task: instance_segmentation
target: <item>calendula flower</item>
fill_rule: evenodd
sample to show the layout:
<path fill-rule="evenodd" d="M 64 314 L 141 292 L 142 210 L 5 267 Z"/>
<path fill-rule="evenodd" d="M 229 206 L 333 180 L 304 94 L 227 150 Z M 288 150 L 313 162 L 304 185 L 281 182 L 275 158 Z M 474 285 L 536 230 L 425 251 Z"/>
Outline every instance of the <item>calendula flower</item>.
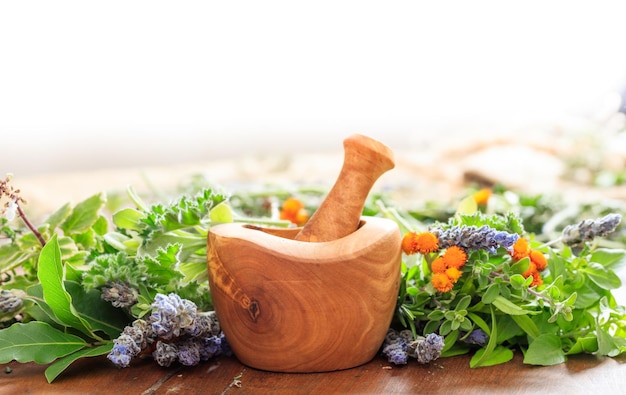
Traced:
<path fill-rule="evenodd" d="M 404 253 L 408 255 L 418 253 L 425 254 L 434 252 L 439 249 L 438 240 L 436 236 L 430 232 L 409 232 L 404 235 L 402 242 L 402 249 Z"/>
<path fill-rule="evenodd" d="M 450 277 L 445 273 L 435 273 L 431 278 L 431 282 L 436 290 L 440 292 L 447 292 L 453 289 L 454 283 Z"/>
<path fill-rule="evenodd" d="M 522 275 L 526 278 L 531 277 L 532 275 L 533 280 L 530 286 L 537 286 L 543 284 L 543 281 L 535 263 L 531 261 L 528 268 Z"/>
<path fill-rule="evenodd" d="M 524 258 L 529 256 L 531 250 L 529 244 L 527 240 L 523 238 L 519 238 L 515 243 L 511 252 L 511 255 L 516 262 Z"/>
<path fill-rule="evenodd" d="M 544 270 L 547 266 L 547 260 L 544 254 L 537 250 L 531 250 L 529 256 L 530 260 L 534 263 L 536 267 L 539 272 Z"/>
<path fill-rule="evenodd" d="M 443 260 L 444 260 L 447 267 L 459 269 L 463 267 L 467 261 L 468 257 L 464 250 L 458 246 L 452 246 L 447 248 L 443 256 Z"/>
<path fill-rule="evenodd" d="M 308 212 L 305 208 L 304 204 L 298 199 L 293 197 L 287 199 L 284 201 L 279 215 L 281 220 L 288 220 L 293 223 L 299 226 L 304 225 L 308 220 L 309 216 Z"/>
<path fill-rule="evenodd" d="M 433 261 L 431 265 L 431 269 L 433 273 L 443 273 L 445 272 L 447 268 L 446 263 L 441 255 Z"/>
<path fill-rule="evenodd" d="M 450 279 L 450 280 L 454 283 L 459 280 L 462 275 L 462 273 L 458 268 L 454 267 L 449 267 L 451 268 L 446 269 L 445 273 Z"/>
<path fill-rule="evenodd" d="M 479 206 L 483 206 L 487 204 L 489 199 L 490 198 L 492 194 L 492 190 L 489 188 L 483 188 L 476 192 L 472 195 L 475 201 Z"/>

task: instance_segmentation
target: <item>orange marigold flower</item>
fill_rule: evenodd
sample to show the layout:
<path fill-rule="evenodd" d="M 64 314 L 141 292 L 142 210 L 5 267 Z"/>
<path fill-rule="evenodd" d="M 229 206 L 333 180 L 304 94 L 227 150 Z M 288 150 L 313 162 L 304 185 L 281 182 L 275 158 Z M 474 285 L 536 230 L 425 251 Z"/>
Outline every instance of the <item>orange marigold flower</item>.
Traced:
<path fill-rule="evenodd" d="M 522 274 L 525 278 L 531 277 L 534 279 L 533 280 L 530 285 L 531 287 L 534 286 L 542 285 L 543 281 L 536 265 L 533 261 L 531 261 L 527 270 Z"/>
<path fill-rule="evenodd" d="M 451 246 L 447 248 L 443 256 L 444 261 L 448 267 L 453 267 L 459 269 L 464 266 L 468 258 L 466 253 L 461 247 L 455 246 Z"/>
<path fill-rule="evenodd" d="M 404 253 L 409 255 L 416 253 L 420 253 L 424 254 L 433 252 L 439 249 L 438 245 L 438 241 L 437 237 L 433 234 L 429 232 L 424 232 L 418 233 L 414 232 L 410 232 L 405 234 L 402 240 L 402 249 Z"/>
<path fill-rule="evenodd" d="M 445 272 L 445 273 L 454 283 L 459 280 L 462 275 L 462 273 L 458 268 L 454 267 L 449 267 Z"/>
<path fill-rule="evenodd" d="M 529 256 L 530 252 L 530 247 L 528 241 L 525 239 L 520 237 L 515 243 L 513 246 L 513 250 L 511 254 L 514 260 L 517 261 Z"/>
<path fill-rule="evenodd" d="M 454 284 L 452 280 L 444 273 L 436 273 L 431 277 L 431 282 L 436 290 L 440 292 L 447 292 L 452 289 Z"/>
<path fill-rule="evenodd" d="M 447 267 L 443 257 L 438 257 L 432 262 L 431 269 L 433 273 L 443 273 L 446 271 Z"/>
<path fill-rule="evenodd" d="M 536 265 L 537 271 L 542 271 L 546 268 L 547 264 L 547 260 L 544 254 L 541 252 L 537 250 L 531 250 L 529 256 L 532 262 Z"/>
<path fill-rule="evenodd" d="M 527 269 L 522 275 L 525 278 L 527 278 L 537 272 L 537 267 L 535 263 L 531 261 Z"/>
<path fill-rule="evenodd" d="M 284 202 L 280 211 L 280 220 L 288 220 L 297 225 L 302 225 L 308 221 L 309 215 L 303 204 L 299 199 L 295 198 L 287 198 Z"/>
<path fill-rule="evenodd" d="M 488 201 L 492 194 L 492 190 L 488 188 L 484 188 L 472 194 L 475 201 L 478 205 L 486 205 Z"/>

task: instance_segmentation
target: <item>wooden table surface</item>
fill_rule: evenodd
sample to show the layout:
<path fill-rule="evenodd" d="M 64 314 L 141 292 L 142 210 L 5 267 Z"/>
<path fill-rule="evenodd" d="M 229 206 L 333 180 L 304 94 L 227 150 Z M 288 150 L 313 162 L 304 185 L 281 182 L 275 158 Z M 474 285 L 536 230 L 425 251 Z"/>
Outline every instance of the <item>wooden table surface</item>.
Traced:
<path fill-rule="evenodd" d="M 359 367 L 335 372 L 303 374 L 292 374 L 265 372 L 243 366 L 233 357 L 221 357 L 193 367 L 179 367 L 161 368 L 149 359 L 136 361 L 130 368 L 116 369 L 103 357 L 80 360 L 50 385 L 45 381 L 43 365 L 10 363 L 3 366 L 0 381 L 0 394 L 116 394 L 230 394 L 392 394 L 416 393 L 425 394 L 475 393 L 532 394 L 626 394 L 626 358 L 599 358 L 589 355 L 571 357 L 568 362 L 556 366 L 542 367 L 523 365 L 521 353 L 516 353 L 515 359 L 505 364 L 485 368 L 469 369 L 469 356 L 443 358 L 430 365 L 421 365 L 415 362 L 405 366 L 392 366 L 381 357 Z M 11 373 L 4 372 L 7 366 L 11 368 Z"/>

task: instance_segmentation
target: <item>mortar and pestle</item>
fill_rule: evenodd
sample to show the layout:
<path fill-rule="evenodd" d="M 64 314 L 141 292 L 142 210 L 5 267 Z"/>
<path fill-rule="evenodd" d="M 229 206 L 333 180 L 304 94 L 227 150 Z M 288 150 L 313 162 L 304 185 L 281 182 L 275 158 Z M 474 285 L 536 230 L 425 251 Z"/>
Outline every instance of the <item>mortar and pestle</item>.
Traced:
<path fill-rule="evenodd" d="M 318 209 L 302 228 L 267 228 L 235 223 L 216 225 L 210 229 L 208 237 L 208 258 L 209 282 L 215 310 L 227 340 L 237 358 L 245 365 L 264 370 L 282 372 L 319 372 L 346 369 L 366 363 L 373 359 L 383 342 L 394 313 L 400 279 L 401 235 L 395 221 L 376 217 L 361 217 L 365 201 L 373 185 L 382 174 L 394 167 L 393 153 L 388 147 L 377 141 L 362 135 L 353 135 L 344 140 L 344 163 L 336 182 Z"/>

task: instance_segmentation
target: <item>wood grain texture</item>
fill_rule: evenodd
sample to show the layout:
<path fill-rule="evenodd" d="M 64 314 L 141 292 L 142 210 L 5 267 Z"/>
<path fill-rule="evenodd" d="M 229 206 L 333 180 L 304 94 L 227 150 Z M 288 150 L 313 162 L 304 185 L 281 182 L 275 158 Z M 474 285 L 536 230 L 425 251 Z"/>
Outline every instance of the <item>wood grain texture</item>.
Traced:
<path fill-rule="evenodd" d="M 381 175 L 395 166 L 393 153 L 390 148 L 378 141 L 362 135 L 356 134 L 344 139 L 344 162 L 338 178 L 326 197 L 302 229 L 296 236 L 295 240 L 317 242 L 337 240 L 350 234 L 357 229 L 366 199 L 374 184 Z"/>
<path fill-rule="evenodd" d="M 521 353 L 517 352 L 514 359 L 505 364 L 475 369 L 469 369 L 470 355 L 442 358 L 429 365 L 420 365 L 414 361 L 404 366 L 391 365 L 379 355 L 366 364 L 350 369 L 332 372 L 297 374 L 268 372 L 243 366 L 236 358 L 220 357 L 193 367 L 174 366 L 163 369 L 150 359 L 134 361 L 129 368 L 117 369 L 104 357 L 89 358 L 75 363 L 51 385 L 47 383 L 43 373 L 46 366 L 33 363 L 21 364 L 14 362 L 0 366 L 4 370 L 7 366 L 12 370 L 10 374 L 0 373 L 0 394 L 91 395 L 107 394 L 126 395 L 175 394 L 195 395 L 232 394 L 366 394 L 554 394 L 621 394 L 626 386 L 626 358 L 597 358 L 591 355 L 572 356 L 565 364 L 545 367 L 523 365 Z"/>
<path fill-rule="evenodd" d="M 329 242 L 312 243 L 293 240 L 296 230 L 266 230 L 238 224 L 221 225 L 210 228 L 208 244 L 209 279 L 213 302 L 223 330 L 237 357 L 246 365 L 265 370 L 285 372 L 310 372 L 329 371 L 353 367 L 367 362 L 373 358 L 383 341 L 394 312 L 399 284 L 401 255 L 399 231 L 395 222 L 380 218 L 364 218 L 358 230 L 341 239 Z"/>

